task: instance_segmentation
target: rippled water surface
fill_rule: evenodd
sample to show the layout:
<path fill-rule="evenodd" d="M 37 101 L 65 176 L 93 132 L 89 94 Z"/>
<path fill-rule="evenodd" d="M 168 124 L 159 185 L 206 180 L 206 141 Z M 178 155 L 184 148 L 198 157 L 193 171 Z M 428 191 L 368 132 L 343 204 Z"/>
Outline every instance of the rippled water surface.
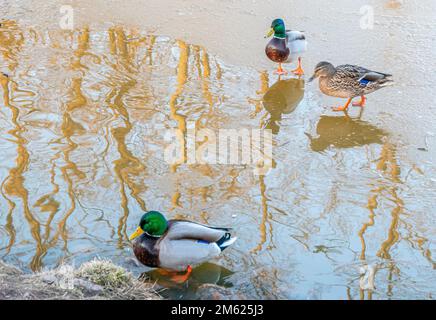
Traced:
<path fill-rule="evenodd" d="M 281 0 L 282 10 L 270 2 L 242 1 L 187 1 L 183 7 L 179 2 L 135 1 L 124 7 L 117 1 L 77 3 L 75 30 L 61 30 L 58 25 L 60 3 L 51 0 L 34 9 L 29 1 L 6 1 L 1 5 L 0 50 L 0 149 L 0 258 L 30 271 L 57 265 L 63 261 L 79 263 L 97 256 L 110 258 L 138 275 L 149 269 L 135 264 L 127 235 L 134 230 L 143 211 L 157 209 L 171 218 L 184 218 L 210 224 L 233 226 L 239 241 L 220 258 L 195 270 L 189 285 L 175 285 L 159 279 L 172 298 L 193 298 L 200 283 L 216 283 L 229 287 L 250 298 L 311 299 L 433 299 L 436 292 L 435 257 L 436 138 L 434 104 L 436 19 L 433 2 L 374 1 L 376 20 L 374 31 L 359 29 L 359 9 L 366 1 L 338 1 L 335 7 L 315 1 L 293 3 L 293 11 Z M 343 102 L 320 95 L 317 85 L 287 76 L 279 80 L 264 54 L 263 33 L 278 13 L 307 33 L 311 48 L 303 62 L 308 74 L 319 60 L 329 60 L 336 64 L 356 63 L 395 75 L 397 85 L 370 95 L 364 113 L 353 107 L 349 117 L 331 111 L 326 106 Z M 180 129 L 184 147 L 189 123 L 195 123 L 196 129 L 271 129 L 273 134 L 273 167 L 268 175 L 255 176 L 251 165 L 169 164 L 164 161 L 167 131 Z M 374 274 L 373 290 L 361 286 L 363 271 Z"/>

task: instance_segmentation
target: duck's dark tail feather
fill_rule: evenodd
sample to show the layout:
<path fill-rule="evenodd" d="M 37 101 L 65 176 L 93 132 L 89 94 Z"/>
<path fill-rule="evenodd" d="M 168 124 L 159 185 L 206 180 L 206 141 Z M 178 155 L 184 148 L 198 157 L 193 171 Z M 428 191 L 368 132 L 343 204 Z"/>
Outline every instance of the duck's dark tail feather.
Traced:
<path fill-rule="evenodd" d="M 216 243 L 222 251 L 226 248 L 233 244 L 237 239 L 238 238 L 234 237 L 232 238 L 230 233 L 227 232 L 223 237 L 216 242 Z"/>

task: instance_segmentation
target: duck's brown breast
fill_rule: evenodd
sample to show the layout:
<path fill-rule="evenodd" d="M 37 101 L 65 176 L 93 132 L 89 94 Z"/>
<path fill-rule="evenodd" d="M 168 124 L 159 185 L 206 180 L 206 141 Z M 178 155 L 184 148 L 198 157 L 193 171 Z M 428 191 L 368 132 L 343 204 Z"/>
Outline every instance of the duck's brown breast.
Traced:
<path fill-rule="evenodd" d="M 290 52 L 289 48 L 287 48 L 286 43 L 286 39 L 274 38 L 270 40 L 265 49 L 265 52 L 269 59 L 273 61 L 278 63 L 285 62 L 289 56 Z"/>
<path fill-rule="evenodd" d="M 149 267 L 159 267 L 159 251 L 156 246 L 157 240 L 156 238 L 151 237 L 144 233 L 133 242 L 133 250 L 136 257 L 140 262 Z"/>

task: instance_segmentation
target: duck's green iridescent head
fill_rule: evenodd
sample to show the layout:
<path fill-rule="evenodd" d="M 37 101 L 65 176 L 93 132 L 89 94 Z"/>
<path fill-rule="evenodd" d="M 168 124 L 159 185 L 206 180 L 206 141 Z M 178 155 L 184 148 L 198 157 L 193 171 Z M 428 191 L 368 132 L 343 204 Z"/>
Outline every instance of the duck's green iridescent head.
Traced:
<path fill-rule="evenodd" d="M 280 38 L 286 38 L 286 31 L 284 21 L 281 19 L 276 19 L 272 21 L 270 30 L 269 31 L 265 37 L 269 37 L 274 34 L 275 37 Z"/>
<path fill-rule="evenodd" d="M 168 223 L 166 219 L 160 212 L 156 211 L 149 211 L 142 216 L 140 220 L 139 225 L 135 232 L 129 237 L 129 240 L 132 240 L 139 236 L 144 232 L 152 236 L 158 237 L 164 234 L 168 227 Z"/>

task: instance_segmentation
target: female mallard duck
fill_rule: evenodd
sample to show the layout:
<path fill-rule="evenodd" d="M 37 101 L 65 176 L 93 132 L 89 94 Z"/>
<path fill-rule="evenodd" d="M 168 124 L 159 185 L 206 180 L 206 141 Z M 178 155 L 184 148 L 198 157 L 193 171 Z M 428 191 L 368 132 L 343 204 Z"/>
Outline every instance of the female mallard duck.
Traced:
<path fill-rule="evenodd" d="M 184 279 L 187 279 L 192 270 L 192 266 L 198 265 L 207 261 L 217 256 L 226 248 L 235 242 L 237 238 L 232 238 L 228 228 L 212 227 L 184 220 L 167 220 L 162 214 L 156 211 L 149 211 L 141 217 L 138 229 L 128 238 L 131 240 L 135 239 L 133 242 L 133 251 L 138 260 L 145 265 L 151 267 L 157 267 L 173 271 L 187 271 Z"/>
<path fill-rule="evenodd" d="M 359 66 L 351 65 L 342 65 L 335 67 L 330 62 L 319 62 L 315 68 L 314 75 L 309 79 L 309 83 L 319 76 L 319 86 L 321 91 L 325 94 L 331 96 L 343 98 L 349 98 L 345 105 L 332 109 L 335 111 L 346 111 L 353 98 L 360 96 L 361 100 L 357 103 L 353 103 L 353 106 L 357 106 L 364 107 L 366 100 L 365 94 L 366 95 L 386 86 L 393 85 L 392 75 L 374 71 Z"/>
<path fill-rule="evenodd" d="M 301 54 L 307 50 L 307 42 L 304 33 L 301 31 L 296 31 L 286 30 L 282 19 L 276 19 L 271 23 L 271 28 L 265 38 L 269 37 L 274 34 L 273 38 L 268 43 L 265 49 L 265 52 L 269 59 L 280 64 L 276 72 L 279 75 L 288 73 L 280 67 L 282 63 L 289 63 L 294 60 L 295 57 L 298 56 L 298 65 L 296 69 L 291 71 L 296 75 L 301 76 L 305 74 L 301 64 Z"/>

